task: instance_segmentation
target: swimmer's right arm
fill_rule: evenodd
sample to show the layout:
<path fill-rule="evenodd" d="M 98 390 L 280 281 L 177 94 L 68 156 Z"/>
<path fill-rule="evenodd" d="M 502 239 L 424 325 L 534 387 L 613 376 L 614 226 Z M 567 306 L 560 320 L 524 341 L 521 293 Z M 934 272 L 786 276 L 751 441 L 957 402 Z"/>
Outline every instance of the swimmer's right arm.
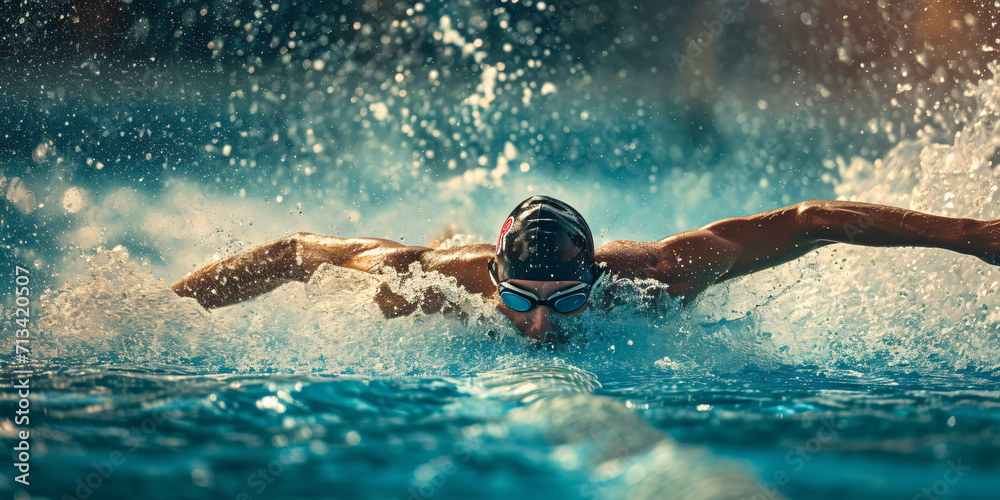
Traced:
<path fill-rule="evenodd" d="M 203 307 L 214 308 L 229 305 L 266 293 L 290 281 L 308 281 L 319 266 L 325 263 L 366 271 L 370 271 L 391 261 L 407 259 L 406 253 L 418 253 L 423 247 L 408 247 L 389 240 L 369 238 L 351 238 L 345 239 L 300 232 L 256 247 L 205 266 L 189 274 L 170 287 L 181 297 L 194 297 Z M 413 248 L 418 252 L 401 252 L 397 250 Z"/>

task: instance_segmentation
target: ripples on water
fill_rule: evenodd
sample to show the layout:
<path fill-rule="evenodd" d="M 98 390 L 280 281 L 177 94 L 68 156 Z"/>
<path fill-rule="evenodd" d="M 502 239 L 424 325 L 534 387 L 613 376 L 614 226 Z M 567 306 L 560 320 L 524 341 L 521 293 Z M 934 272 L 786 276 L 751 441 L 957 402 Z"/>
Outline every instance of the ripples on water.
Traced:
<path fill-rule="evenodd" d="M 571 367 L 518 368 L 466 378 L 373 378 L 319 375 L 202 375 L 195 369 L 132 365 L 64 369 L 36 376 L 34 405 L 46 410 L 33 417 L 35 433 L 33 464 L 38 491 L 71 492 L 96 472 L 113 470 L 99 486 L 98 497 L 196 498 L 317 496 L 391 498 L 431 492 L 445 497 L 610 498 L 662 498 L 662 491 L 687 491 L 691 498 L 747 498 L 770 491 L 766 480 L 778 481 L 784 494 L 817 498 L 899 496 L 899 482 L 931 488 L 953 463 L 963 475 L 948 488 L 956 498 L 990 498 L 998 464 L 1000 397 L 995 380 L 960 374 L 933 377 L 887 372 L 875 374 L 791 367 L 774 371 L 747 370 L 735 376 L 647 373 L 593 375 Z"/>
<path fill-rule="evenodd" d="M 210 313 L 172 293 L 167 285 L 207 261 L 295 231 L 387 237 L 418 245 L 457 230 L 456 242 L 488 242 L 513 203 L 541 191 L 565 199 L 585 213 L 600 243 L 616 239 L 652 240 L 715 220 L 812 198 L 849 198 L 957 216 L 997 218 L 1000 88 L 993 79 L 996 8 L 985 4 L 961 10 L 940 2 L 911 13 L 903 6 L 731 2 L 735 17 L 720 39 L 679 69 L 674 55 L 728 4 L 437 3 L 354 2 L 342 5 L 242 2 L 97 4 L 60 1 L 2 6 L 6 21 L 0 119 L 5 262 L 28 264 L 36 275 L 31 486 L 20 491 L 9 467 L 0 471 L 0 488 L 42 498 L 761 498 L 995 498 L 1000 474 L 1000 332 L 996 269 L 967 257 L 927 249 L 826 248 L 780 268 L 714 288 L 690 309 L 649 301 L 652 283 L 629 284 L 611 314 L 588 313 L 573 319 L 570 342 L 551 351 L 528 346 L 492 307 L 441 277 L 416 271 L 410 281 L 333 269 L 254 301 Z M 369 299 L 383 281 L 405 295 L 433 285 L 464 310 L 465 317 L 416 316 L 385 321 Z M 5 440 L 17 435 L 7 413 L 0 422 Z"/>

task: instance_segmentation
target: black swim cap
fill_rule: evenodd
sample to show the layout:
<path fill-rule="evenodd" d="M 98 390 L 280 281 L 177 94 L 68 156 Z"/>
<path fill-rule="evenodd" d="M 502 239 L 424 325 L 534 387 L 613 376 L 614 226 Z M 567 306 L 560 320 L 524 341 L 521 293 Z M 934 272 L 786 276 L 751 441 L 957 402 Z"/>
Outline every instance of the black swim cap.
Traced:
<path fill-rule="evenodd" d="M 564 202 L 545 196 L 534 196 L 519 204 L 512 212 L 502 227 L 497 245 L 496 263 L 491 265 L 491 271 L 498 282 L 513 279 L 545 281 L 579 281 L 593 284 L 599 272 L 594 260 L 594 243 L 590 229 L 580 213 Z"/>

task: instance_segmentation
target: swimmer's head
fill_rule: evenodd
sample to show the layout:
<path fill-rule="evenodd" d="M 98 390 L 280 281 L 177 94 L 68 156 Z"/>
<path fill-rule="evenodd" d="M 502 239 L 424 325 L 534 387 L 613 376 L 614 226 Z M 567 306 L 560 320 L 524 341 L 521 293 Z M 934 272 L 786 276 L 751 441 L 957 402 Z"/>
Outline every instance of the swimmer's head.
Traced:
<path fill-rule="evenodd" d="M 524 201 L 513 210 L 502 227 L 496 249 L 496 256 L 490 263 L 491 274 L 498 283 L 512 279 L 542 281 L 576 281 L 593 284 L 601 272 L 594 259 L 594 243 L 591 231 L 581 214 L 564 202 L 545 196 L 534 196 Z"/>
<path fill-rule="evenodd" d="M 603 276 L 603 269 L 595 262 L 593 237 L 587 224 L 579 212 L 561 201 L 545 196 L 536 196 L 526 200 L 516 207 L 502 226 L 496 249 L 496 256 L 489 261 L 489 273 L 496 285 L 500 299 L 499 310 L 509 318 L 522 335 L 536 341 L 551 343 L 558 342 L 563 328 L 560 324 L 565 318 L 577 315 L 584 310 L 591 290 Z"/>

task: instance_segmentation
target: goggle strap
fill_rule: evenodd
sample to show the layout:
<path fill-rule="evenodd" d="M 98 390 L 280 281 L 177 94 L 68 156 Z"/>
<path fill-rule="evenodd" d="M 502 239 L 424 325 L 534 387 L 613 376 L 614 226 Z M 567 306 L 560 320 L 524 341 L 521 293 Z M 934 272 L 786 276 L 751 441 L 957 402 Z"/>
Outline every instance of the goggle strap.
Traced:
<path fill-rule="evenodd" d="M 607 269 L 599 264 L 595 262 L 592 266 L 593 271 L 597 277 L 595 279 L 591 286 L 595 288 L 604 280 L 607 274 Z"/>
<path fill-rule="evenodd" d="M 497 264 L 495 260 L 491 259 L 488 265 L 488 269 L 491 280 L 493 282 L 494 286 L 499 288 L 499 285 L 497 275 Z"/>

